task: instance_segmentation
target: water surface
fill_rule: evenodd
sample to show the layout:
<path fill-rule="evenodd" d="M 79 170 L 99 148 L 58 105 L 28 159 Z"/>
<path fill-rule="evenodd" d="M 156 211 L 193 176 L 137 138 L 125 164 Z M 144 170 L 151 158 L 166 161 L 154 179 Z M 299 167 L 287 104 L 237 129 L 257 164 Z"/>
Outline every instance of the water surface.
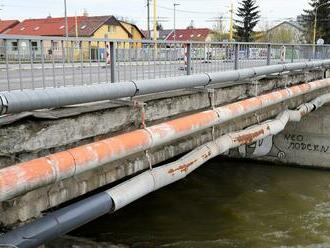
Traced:
<path fill-rule="evenodd" d="M 330 247 L 330 171 L 315 170 L 284 167 L 236 160 L 232 161 L 217 158 L 202 167 L 183 180 L 151 194 L 132 204 L 114 214 L 105 216 L 75 231 L 71 235 L 82 237 L 94 241 L 109 244 L 120 244 L 126 247 L 176 247 L 180 248 L 213 247 Z"/>

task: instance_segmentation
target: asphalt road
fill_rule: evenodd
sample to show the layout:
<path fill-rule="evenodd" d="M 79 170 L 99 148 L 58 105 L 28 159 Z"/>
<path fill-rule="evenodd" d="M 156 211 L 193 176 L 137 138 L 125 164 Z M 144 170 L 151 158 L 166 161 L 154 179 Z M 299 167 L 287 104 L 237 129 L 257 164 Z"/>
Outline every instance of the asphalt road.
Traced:
<path fill-rule="evenodd" d="M 111 78 L 109 66 L 93 64 L 84 64 L 81 68 L 81 64 L 66 64 L 63 69 L 63 64 L 58 64 L 53 67 L 51 64 L 46 64 L 43 69 L 41 65 L 34 65 L 33 70 L 29 64 L 22 65 L 21 70 L 17 64 L 10 64 L 8 70 L 3 64 L 0 68 L 0 91 L 50 87 L 56 87 L 72 85 L 86 85 L 98 83 L 109 83 Z M 183 61 L 170 62 L 156 63 L 151 62 L 139 63 L 137 62 L 133 63 L 117 64 L 115 75 L 117 81 L 125 81 L 136 80 L 171 77 L 183 75 L 186 75 L 185 67 Z M 206 63 L 202 61 L 192 61 L 192 73 L 214 72 L 219 71 L 234 70 L 234 62 L 216 61 Z M 266 61 L 262 60 L 253 60 L 249 61 L 240 61 L 239 68 L 245 68 L 265 65 Z"/>

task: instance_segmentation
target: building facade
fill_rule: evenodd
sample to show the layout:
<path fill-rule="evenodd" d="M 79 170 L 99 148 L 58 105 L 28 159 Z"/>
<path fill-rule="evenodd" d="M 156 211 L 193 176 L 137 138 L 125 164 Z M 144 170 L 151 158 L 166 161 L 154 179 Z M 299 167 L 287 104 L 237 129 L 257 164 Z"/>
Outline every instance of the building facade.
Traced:
<path fill-rule="evenodd" d="M 98 42 L 94 41 L 88 42 L 82 42 L 72 41 L 66 42 L 54 40 L 45 40 L 35 39 L 32 37 L 30 41 L 7 40 L 7 50 L 10 56 L 16 56 L 19 50 L 21 56 L 32 53 L 33 57 L 37 60 L 43 54 L 46 59 L 59 58 L 63 58 L 63 52 L 68 59 L 73 60 L 92 60 L 101 59 L 105 56 L 108 44 L 105 42 Z M 141 40 L 144 36 L 137 26 L 126 22 L 124 23 L 118 20 L 113 16 L 77 16 L 75 17 L 68 17 L 68 37 L 75 37 L 109 39 L 132 39 Z M 10 30 L 7 34 L 13 35 L 52 37 L 65 37 L 65 17 L 55 18 L 49 17 L 42 19 L 28 19 L 23 21 Z M 118 48 L 128 48 L 130 44 L 123 42 L 118 42 Z"/>

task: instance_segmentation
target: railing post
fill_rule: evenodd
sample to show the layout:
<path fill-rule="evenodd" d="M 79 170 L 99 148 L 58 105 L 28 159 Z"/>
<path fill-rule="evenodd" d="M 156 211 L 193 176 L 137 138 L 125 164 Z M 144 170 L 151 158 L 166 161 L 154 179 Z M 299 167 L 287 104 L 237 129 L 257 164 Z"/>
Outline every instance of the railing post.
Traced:
<path fill-rule="evenodd" d="M 9 68 L 9 60 L 8 47 L 8 43 L 7 39 L 4 39 L 4 46 L 5 58 L 6 70 L 7 86 L 7 90 L 9 91 L 11 90 L 10 83 Z"/>
<path fill-rule="evenodd" d="M 116 67 L 116 43 L 112 41 L 110 41 L 110 63 L 111 79 L 111 83 L 117 82 L 116 81 L 116 75 L 115 71 Z"/>
<path fill-rule="evenodd" d="M 268 44 L 267 47 L 267 65 L 271 65 L 271 44 Z"/>
<path fill-rule="evenodd" d="M 237 70 L 239 69 L 239 63 L 238 65 L 239 59 L 239 44 L 235 44 L 234 47 L 234 69 Z"/>
<path fill-rule="evenodd" d="M 192 53 L 191 49 L 192 45 L 191 43 L 187 43 L 187 50 L 186 55 L 187 63 L 186 67 L 187 65 L 187 75 L 191 75 L 191 68 L 192 62 L 191 64 L 192 60 Z"/>
<path fill-rule="evenodd" d="M 296 46 L 292 45 L 291 50 L 291 63 L 294 63 L 294 57 L 295 47 Z"/>

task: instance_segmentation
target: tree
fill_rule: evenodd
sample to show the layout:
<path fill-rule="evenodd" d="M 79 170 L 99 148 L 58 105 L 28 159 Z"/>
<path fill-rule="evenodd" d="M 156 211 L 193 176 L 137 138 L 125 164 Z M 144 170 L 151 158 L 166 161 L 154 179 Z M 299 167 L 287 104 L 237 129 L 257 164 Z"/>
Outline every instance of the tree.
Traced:
<path fill-rule="evenodd" d="M 259 6 L 257 5 L 255 0 L 243 0 L 240 4 L 240 6 L 236 14 L 238 17 L 238 19 L 235 19 L 235 26 L 234 24 L 235 32 L 235 39 L 238 41 L 249 42 L 254 40 L 254 31 L 253 31 L 260 19 L 260 14 L 259 16 L 260 11 L 258 10 Z"/>
<path fill-rule="evenodd" d="M 318 9 L 317 11 L 317 18 L 316 39 L 321 38 L 325 39 L 325 43 L 330 43 L 330 0 L 310 0 L 309 5 L 310 5 L 312 9 L 304 10 L 304 12 L 301 17 L 301 23 L 304 27 L 306 31 L 306 37 L 308 42 L 313 43 L 313 39 L 315 18 L 316 9 Z M 318 8 L 318 6 L 322 6 L 320 7 Z"/>

